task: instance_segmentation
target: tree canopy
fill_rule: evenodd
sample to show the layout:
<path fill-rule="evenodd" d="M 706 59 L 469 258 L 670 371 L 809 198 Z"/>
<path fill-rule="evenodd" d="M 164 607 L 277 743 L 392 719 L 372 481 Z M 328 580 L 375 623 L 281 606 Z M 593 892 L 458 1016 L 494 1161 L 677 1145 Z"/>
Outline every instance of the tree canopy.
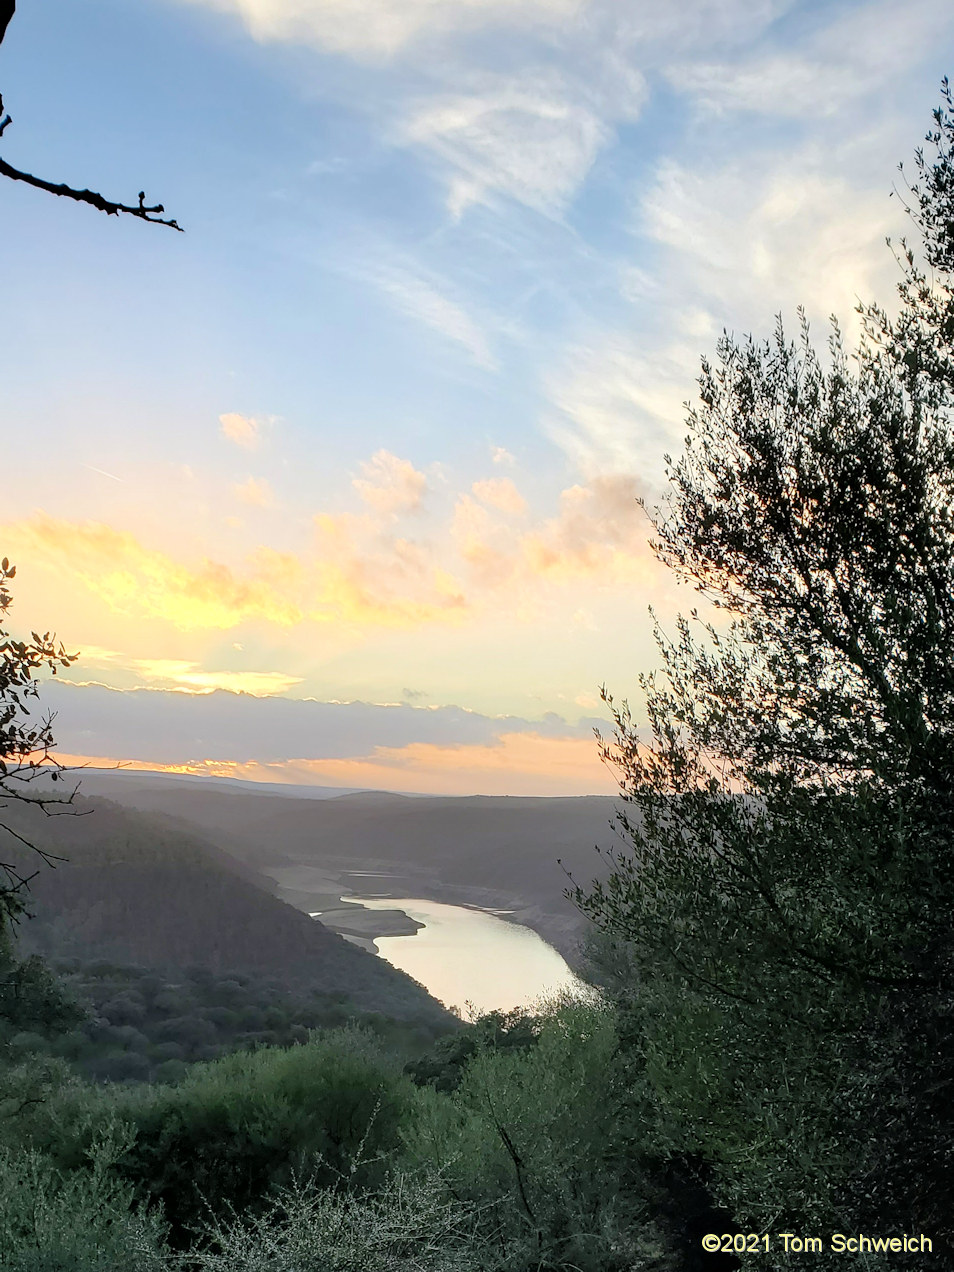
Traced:
<path fill-rule="evenodd" d="M 948 82 L 909 191 L 919 250 L 901 241 L 898 313 L 873 305 L 860 307 L 863 338 L 850 355 L 834 318 L 827 350 L 816 350 L 803 314 L 795 342 L 778 326 L 771 340 L 722 338 L 715 363 L 704 362 L 684 453 L 669 465 L 670 497 L 652 516 L 657 554 L 723 615 L 680 619 L 673 637 L 656 628 L 662 671 L 640 678 L 647 725 L 604 689 L 616 732 L 601 750 L 620 775 L 622 847 L 605 882 L 571 893 L 600 929 L 629 951 L 618 991 L 627 1000 L 654 1101 L 658 1141 L 672 1154 L 697 1155 L 712 1166 L 715 1191 L 747 1231 L 831 1231 L 843 1224 L 940 1234 L 954 1208 L 948 1165 L 954 1150 L 952 1046 L 954 743 L 954 111 Z M 784 1253 L 764 1255 L 765 1266 L 783 1266 Z"/>

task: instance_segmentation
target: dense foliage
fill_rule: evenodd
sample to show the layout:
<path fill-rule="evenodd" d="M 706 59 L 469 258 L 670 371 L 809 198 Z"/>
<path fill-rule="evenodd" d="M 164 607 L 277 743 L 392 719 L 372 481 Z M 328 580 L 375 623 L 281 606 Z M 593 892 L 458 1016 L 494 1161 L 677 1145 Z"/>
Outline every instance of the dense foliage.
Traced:
<path fill-rule="evenodd" d="M 923 236 L 926 265 L 903 247 L 900 315 L 863 309 L 864 340 L 849 359 L 836 326 L 825 357 L 814 350 L 804 321 L 799 342 L 722 339 L 717 366 L 704 365 L 685 453 L 670 469 L 670 503 L 656 514 L 657 553 L 726 617 L 681 621 L 674 641 L 658 633 L 663 672 L 641 679 L 649 726 L 644 730 L 607 694 L 617 733 L 603 754 L 618 766 L 626 804 L 619 823 L 627 844 L 602 884 L 575 893 L 584 911 L 626 952 L 625 975 L 617 983 L 651 1093 L 650 1140 L 710 1165 L 716 1193 L 745 1232 L 925 1232 L 936 1244 L 921 1266 L 950 1266 L 942 1246 L 954 1205 L 952 1086 L 954 1079 L 954 854 L 954 377 L 954 281 L 950 251 L 954 197 L 954 115 L 945 85 L 947 109 L 937 112 L 931 161 L 919 153 L 912 215 Z M 777 1246 L 760 1263 L 783 1267 L 788 1256 Z M 838 1265 L 840 1255 L 826 1251 L 812 1266 Z"/>
<path fill-rule="evenodd" d="M 172 973 L 102 961 L 54 960 L 48 965 L 35 957 L 17 964 L 20 979 L 33 978 L 29 994 L 21 994 L 19 1012 L 6 1011 L 0 998 L 0 1048 L 13 1062 L 60 1057 L 79 1075 L 96 1082 L 179 1081 L 191 1063 L 216 1059 L 230 1052 L 272 1046 L 284 1047 L 307 1041 L 310 1031 L 335 1029 L 350 1023 L 362 1024 L 397 1050 L 418 1053 L 434 1042 L 439 1033 L 431 1020 L 401 1021 L 378 1012 L 361 1011 L 345 992 L 287 987 L 277 980 L 237 972 L 230 976 L 217 975 L 203 967 L 187 967 Z"/>
<path fill-rule="evenodd" d="M 495 1016 L 465 1027 L 475 1044 L 461 1064 L 455 1090 L 440 1091 L 371 1034 L 355 1026 L 321 1033 L 289 1048 L 269 1047 L 192 1065 L 178 1084 L 90 1084 L 55 1063 L 47 1068 L 41 1098 L 30 1100 L 38 1076 L 21 1068 L 6 1073 L 8 1099 L 18 1082 L 23 1098 L 15 1116 L 0 1120 L 0 1268 L 120 1272 L 124 1246 L 140 1251 L 137 1267 L 228 1268 L 241 1272 L 366 1272 L 369 1267 L 415 1272 L 479 1269 L 483 1272 L 624 1272 L 672 1267 L 665 1231 L 652 1220 L 651 1186 L 629 1159 L 625 1068 L 611 1008 L 568 1000 L 544 1006 L 534 1017 L 511 1014 L 505 1032 Z M 522 1036 L 523 1045 L 496 1045 L 508 1036 Z"/>

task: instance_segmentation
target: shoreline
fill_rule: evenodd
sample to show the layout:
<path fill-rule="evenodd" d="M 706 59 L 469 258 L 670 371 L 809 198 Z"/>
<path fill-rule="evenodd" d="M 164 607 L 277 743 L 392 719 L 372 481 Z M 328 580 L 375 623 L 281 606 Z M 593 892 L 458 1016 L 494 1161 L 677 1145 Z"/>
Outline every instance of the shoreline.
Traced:
<path fill-rule="evenodd" d="M 561 955 L 573 972 L 580 975 L 579 927 L 571 918 L 552 914 L 509 894 L 486 888 L 445 884 L 438 879 L 418 873 L 399 874 L 392 871 L 351 871 L 304 864 L 273 868 L 262 872 L 274 882 L 276 895 L 350 941 L 380 955 L 375 941 L 383 937 L 413 935 L 426 926 L 397 909 L 372 910 L 348 898 L 355 895 L 353 884 L 360 881 L 361 894 L 385 901 L 390 897 L 416 896 L 423 900 L 452 905 L 494 915 L 505 922 L 529 929 Z M 375 888 L 373 880 L 387 881 L 387 887 Z"/>

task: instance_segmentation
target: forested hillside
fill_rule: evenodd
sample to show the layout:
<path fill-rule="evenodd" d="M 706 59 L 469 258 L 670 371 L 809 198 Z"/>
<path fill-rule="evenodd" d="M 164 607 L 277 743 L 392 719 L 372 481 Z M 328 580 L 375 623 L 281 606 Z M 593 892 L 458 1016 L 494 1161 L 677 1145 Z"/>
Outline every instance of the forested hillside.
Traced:
<path fill-rule="evenodd" d="M 379 792 L 347 793 L 334 798 L 308 799 L 260 793 L 252 783 L 244 790 L 208 782 L 198 786 L 169 777 L 145 779 L 134 772 L 82 774 L 83 790 L 102 790 L 112 799 L 142 809 L 175 812 L 241 861 L 262 871 L 306 863 L 343 880 L 349 871 L 380 870 L 389 874 L 388 886 L 394 895 L 410 895 L 514 910 L 516 919 L 537 931 L 573 965 L 579 959 L 578 944 L 587 926 L 578 908 L 563 895 L 568 881 L 560 862 L 585 884 L 606 870 L 594 847 L 607 848 L 618 842 L 611 825 L 618 802 L 611 797 L 541 798 L 493 797 L 411 797 Z"/>
<path fill-rule="evenodd" d="M 416 982 L 381 959 L 353 945 L 268 893 L 265 881 L 203 840 L 189 836 L 173 823 L 79 795 L 75 800 L 76 815 L 45 817 L 35 809 L 12 805 L 3 814 L 8 825 L 48 852 L 68 860 L 52 869 L 43 868 L 31 882 L 29 909 L 34 917 L 19 924 L 18 943 L 23 953 L 110 960 L 156 968 L 198 966 L 218 974 L 241 972 L 273 978 L 287 986 L 305 986 L 345 996 L 355 1007 L 401 1018 L 448 1019 L 438 1004 Z M 36 861 L 22 844 L 5 848 L 6 857 L 34 870 Z"/>

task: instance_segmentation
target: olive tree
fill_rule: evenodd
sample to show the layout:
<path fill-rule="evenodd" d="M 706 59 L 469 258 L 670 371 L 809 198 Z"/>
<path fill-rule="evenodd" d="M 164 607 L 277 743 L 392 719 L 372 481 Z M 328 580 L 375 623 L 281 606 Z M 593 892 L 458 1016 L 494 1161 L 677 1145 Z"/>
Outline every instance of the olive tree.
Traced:
<path fill-rule="evenodd" d="M 954 114 L 947 82 L 928 153 L 919 150 L 909 210 L 921 239 L 919 252 L 901 242 L 900 313 L 863 306 L 861 345 L 849 355 L 834 318 L 827 349 L 816 350 L 803 315 L 795 342 L 778 326 L 771 340 L 722 338 L 715 363 L 704 362 L 683 455 L 668 463 L 669 500 L 652 514 L 655 552 L 724 616 L 680 618 L 673 637 L 656 628 L 662 671 L 640 678 L 647 725 L 603 689 L 616 729 L 601 753 L 618 770 L 623 801 L 618 824 L 624 841 L 604 882 L 570 892 L 600 930 L 627 947 L 631 979 L 625 987 L 644 1069 L 655 1093 L 655 1141 L 674 1154 L 695 1155 L 713 1168 L 718 1196 L 751 1231 L 852 1222 L 931 1233 L 954 1211 L 954 1192 L 944 1164 L 954 1148 L 951 1113 L 954 940 L 954 439 Z"/>

